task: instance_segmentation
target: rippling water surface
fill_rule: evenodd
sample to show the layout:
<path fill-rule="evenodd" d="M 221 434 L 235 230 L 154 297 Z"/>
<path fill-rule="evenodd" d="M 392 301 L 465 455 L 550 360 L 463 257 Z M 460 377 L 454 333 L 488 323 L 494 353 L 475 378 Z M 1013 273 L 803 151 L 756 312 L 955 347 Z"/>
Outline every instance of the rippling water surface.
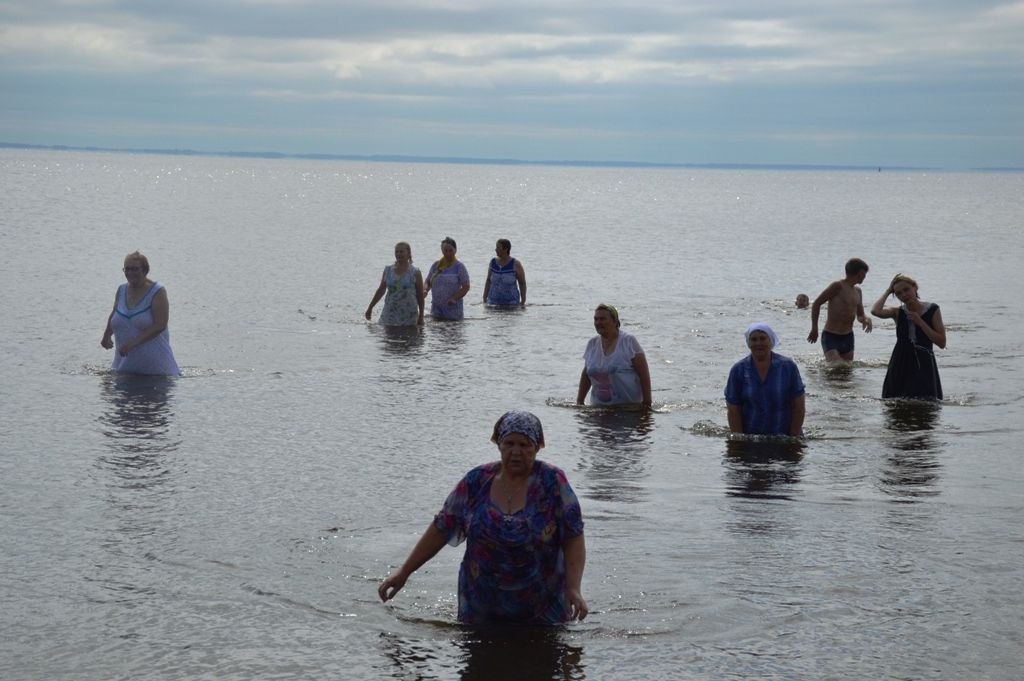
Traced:
<path fill-rule="evenodd" d="M 14 679 L 263 678 L 420 679 L 1015 679 L 1024 652 L 1020 356 L 1023 175 L 604 169 L 375 164 L 4 151 L 0 152 L 4 390 L 0 402 L 1 676 Z M 589 554 L 583 587 L 592 616 L 563 629 L 463 629 L 455 624 L 458 549 L 445 549 L 387 606 L 377 602 L 375 586 L 405 555 L 461 474 L 497 454 L 487 439 L 496 416 L 515 406 L 536 412 L 549 441 L 541 456 L 566 470 L 583 504 Z M 869 306 L 897 270 L 917 277 L 924 298 L 941 304 L 950 342 L 937 356 L 947 398 L 939 405 L 882 402 L 878 396 L 895 333 L 888 320 L 858 338 L 853 367 L 827 368 L 806 338 L 809 314 L 791 307 L 797 293 L 817 294 L 853 255 L 870 262 L 864 300 Z M 807 439 L 799 444 L 727 439 L 722 391 L 729 366 L 743 355 L 742 330 L 758 319 L 771 322 L 808 383 Z M 139 248 L 170 293 L 172 343 L 186 376 L 176 379 L 113 377 L 99 342 L 125 253 Z M 395 332 L 361 318 L 397 240 L 410 241 L 416 264 L 426 269 L 445 235 L 453 236 L 474 280 L 465 322 Z M 646 415 L 577 409 L 573 403 L 593 306 L 612 302 L 648 353 L 657 411 Z M 529 277 L 529 307 L 507 313 L 479 305 L 486 263 L 499 236 L 509 238 Z"/>

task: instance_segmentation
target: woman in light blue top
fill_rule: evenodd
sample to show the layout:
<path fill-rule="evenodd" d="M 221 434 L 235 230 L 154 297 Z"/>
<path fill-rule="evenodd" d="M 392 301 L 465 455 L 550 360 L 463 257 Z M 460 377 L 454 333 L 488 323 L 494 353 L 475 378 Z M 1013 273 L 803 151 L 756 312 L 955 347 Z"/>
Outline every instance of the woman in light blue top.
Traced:
<path fill-rule="evenodd" d="M 149 266 L 148 259 L 136 250 L 125 258 L 123 268 L 126 283 L 119 286 L 100 345 L 106 349 L 115 349 L 111 369 L 118 373 L 156 375 L 182 375 L 169 344 L 169 303 L 166 290 L 163 285 L 148 278 Z"/>
<path fill-rule="evenodd" d="M 465 265 L 456 259 L 456 242 L 450 237 L 445 237 L 441 244 L 442 258 L 431 265 L 425 284 L 425 290 L 432 293 L 431 315 L 437 320 L 462 320 L 464 315 L 463 299 L 470 289 L 469 275 Z"/>

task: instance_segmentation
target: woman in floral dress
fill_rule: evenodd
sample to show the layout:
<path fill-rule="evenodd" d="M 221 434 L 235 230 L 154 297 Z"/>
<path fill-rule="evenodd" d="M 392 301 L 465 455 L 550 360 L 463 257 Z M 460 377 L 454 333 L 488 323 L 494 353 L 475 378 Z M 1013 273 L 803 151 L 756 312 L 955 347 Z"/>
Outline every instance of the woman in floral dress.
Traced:
<path fill-rule="evenodd" d="M 382 325 L 393 326 L 403 326 L 422 325 L 424 320 L 424 287 L 421 273 L 412 263 L 411 247 L 405 242 L 399 242 L 395 247 L 395 263 L 385 267 L 379 286 L 365 312 L 365 319 L 371 320 L 373 307 L 386 294 L 379 321 Z"/>
<path fill-rule="evenodd" d="M 399 570 L 384 580 L 377 591 L 382 601 L 391 600 L 402 588 L 411 574 L 437 554 L 446 543 L 456 545 L 466 540 L 466 548 L 459 575 L 458 620 L 467 624 L 506 622 L 554 624 L 585 618 L 589 610 L 580 590 L 586 554 L 580 505 L 562 470 L 550 464 L 536 460 L 536 452 L 544 446 L 542 426 L 536 416 L 526 411 L 510 411 L 497 420 L 491 439 L 497 444 L 502 459 L 471 469 L 450 493 L 443 506 Z"/>

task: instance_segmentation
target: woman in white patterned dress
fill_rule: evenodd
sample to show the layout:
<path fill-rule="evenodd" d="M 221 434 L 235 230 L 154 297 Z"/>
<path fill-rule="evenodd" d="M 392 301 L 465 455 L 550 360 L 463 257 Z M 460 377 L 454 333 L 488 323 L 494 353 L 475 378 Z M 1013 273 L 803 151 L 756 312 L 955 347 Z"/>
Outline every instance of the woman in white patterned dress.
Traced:
<path fill-rule="evenodd" d="M 382 325 L 393 326 L 405 326 L 422 325 L 424 321 L 424 288 L 422 274 L 412 263 L 411 246 L 405 242 L 399 242 L 395 247 L 395 263 L 384 268 L 380 284 L 365 312 L 365 319 L 371 320 L 373 307 L 386 294 L 379 321 Z"/>

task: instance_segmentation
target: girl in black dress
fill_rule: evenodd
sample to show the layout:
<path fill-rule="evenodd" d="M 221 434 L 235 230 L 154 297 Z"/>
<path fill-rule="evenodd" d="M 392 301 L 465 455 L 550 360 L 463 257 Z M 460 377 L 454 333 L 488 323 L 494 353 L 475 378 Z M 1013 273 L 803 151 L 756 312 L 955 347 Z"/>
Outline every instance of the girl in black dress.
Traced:
<path fill-rule="evenodd" d="M 896 319 L 897 341 L 890 359 L 882 393 L 883 398 L 901 398 L 941 400 L 943 395 L 933 347 L 946 348 L 946 335 L 938 304 L 920 301 L 917 282 L 909 276 L 897 273 L 885 292 L 872 306 L 871 313 L 874 317 Z M 898 307 L 884 307 L 885 302 L 893 294 L 902 304 Z"/>

